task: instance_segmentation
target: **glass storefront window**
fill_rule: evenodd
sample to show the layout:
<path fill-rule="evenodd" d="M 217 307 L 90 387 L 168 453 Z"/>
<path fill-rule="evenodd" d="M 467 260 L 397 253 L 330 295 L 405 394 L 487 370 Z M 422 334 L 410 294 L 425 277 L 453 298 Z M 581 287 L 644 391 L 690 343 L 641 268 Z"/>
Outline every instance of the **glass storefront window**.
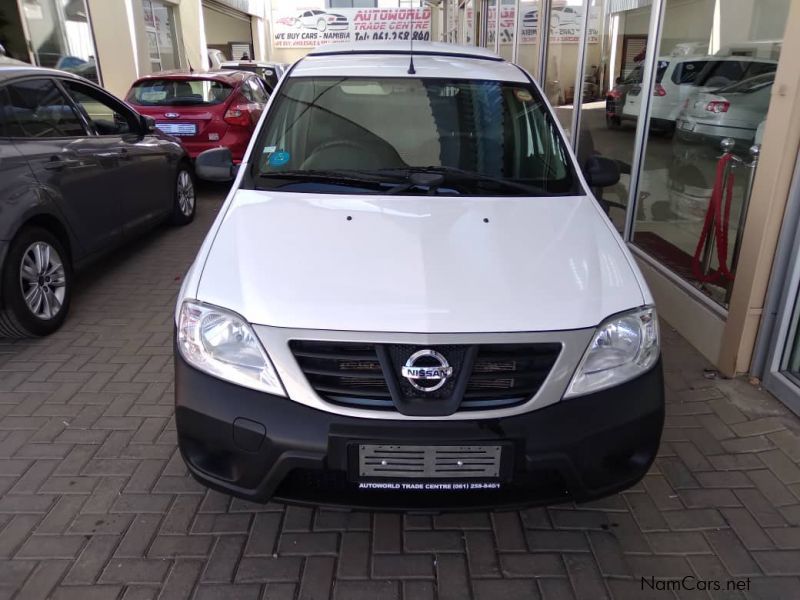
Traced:
<path fill-rule="evenodd" d="M 517 63 L 538 79 L 541 30 L 539 18 L 541 13 L 541 0 L 526 1 L 519 1 L 519 16 L 517 20 L 517 36 L 511 36 L 512 44 L 514 37 L 518 38 L 518 46 Z"/>
<path fill-rule="evenodd" d="M 539 17 L 542 0 L 500 0 L 499 10 L 500 14 L 499 29 L 496 17 L 498 6 L 494 0 L 490 0 L 487 6 L 477 1 L 478 7 L 485 6 L 487 14 L 479 17 L 486 20 L 486 29 L 487 39 L 484 45 L 491 50 L 495 50 L 495 37 L 499 35 L 498 54 L 510 62 L 513 58 L 515 43 L 517 47 L 516 63 L 526 69 L 534 78 L 538 78 L 540 32 Z M 459 42 L 468 45 L 475 45 L 480 36 L 480 28 L 476 28 L 474 17 L 474 0 L 462 0 L 460 14 L 463 20 Z M 519 9 L 519 16 L 517 17 L 517 5 Z"/>
<path fill-rule="evenodd" d="M 569 132 L 572 122 L 576 70 L 579 58 L 581 33 L 583 24 L 584 0 L 553 0 L 550 15 L 550 28 L 547 40 L 548 44 L 546 74 L 543 84 L 545 94 L 556 110 L 556 114 L 564 129 Z"/>
<path fill-rule="evenodd" d="M 21 0 L 20 5 L 22 9 L 21 15 L 25 22 L 35 63 L 40 66 L 56 68 L 76 73 L 95 82 L 99 81 L 97 70 L 95 49 L 88 14 L 84 0 Z"/>
<path fill-rule="evenodd" d="M 756 168 L 748 149 L 759 142 L 769 103 L 790 0 L 722 2 L 711 0 L 665 0 L 664 22 L 660 40 L 655 84 L 650 93 L 650 130 L 641 171 L 633 243 L 719 303 L 726 305 L 735 274 L 738 234 L 746 215 L 750 181 Z M 632 104 L 641 105 L 642 85 L 632 84 L 623 111 L 639 114 Z M 718 171 L 722 140 L 729 137 L 731 156 L 726 169 Z M 712 201 L 712 190 L 723 181 L 731 187 L 730 203 L 726 192 Z M 710 210 L 716 215 L 710 227 L 706 218 Z"/>
<path fill-rule="evenodd" d="M 590 17 L 584 64 L 583 89 L 578 136 L 577 155 L 581 166 L 593 153 L 617 160 L 621 174 L 620 182 L 614 186 L 595 191 L 596 196 L 619 231 L 623 231 L 629 196 L 636 126 L 642 97 L 632 91 L 641 81 L 644 65 L 644 48 L 646 43 L 651 10 L 649 6 L 612 12 L 613 7 L 602 0 L 592 0 L 589 7 Z"/>
<path fill-rule="evenodd" d="M 157 0 L 142 0 L 146 33 L 150 60 L 151 72 L 156 72 L 180 68 L 180 63 L 173 7 Z"/>
<path fill-rule="evenodd" d="M 475 9 L 475 4 L 474 0 L 467 0 L 464 2 L 459 2 L 459 42 L 466 45 L 473 45 L 476 43 L 475 36 L 475 21 L 474 17 Z"/>

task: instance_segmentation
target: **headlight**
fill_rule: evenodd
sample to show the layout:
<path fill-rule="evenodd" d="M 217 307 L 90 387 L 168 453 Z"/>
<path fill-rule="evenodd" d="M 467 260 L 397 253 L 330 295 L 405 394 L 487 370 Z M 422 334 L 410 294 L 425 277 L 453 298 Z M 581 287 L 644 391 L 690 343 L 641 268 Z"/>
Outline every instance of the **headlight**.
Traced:
<path fill-rule="evenodd" d="M 659 337 L 657 316 L 654 308 L 643 308 L 610 318 L 602 324 L 598 328 L 574 375 L 565 395 L 565 398 L 578 396 L 615 386 L 641 375 L 652 367 L 659 357 Z"/>
<path fill-rule="evenodd" d="M 197 369 L 219 378 L 242 386 L 277 395 L 286 395 L 276 371 L 249 324 L 236 314 L 214 306 L 186 301 L 181 306 L 178 322 L 178 346 L 184 359 Z"/>

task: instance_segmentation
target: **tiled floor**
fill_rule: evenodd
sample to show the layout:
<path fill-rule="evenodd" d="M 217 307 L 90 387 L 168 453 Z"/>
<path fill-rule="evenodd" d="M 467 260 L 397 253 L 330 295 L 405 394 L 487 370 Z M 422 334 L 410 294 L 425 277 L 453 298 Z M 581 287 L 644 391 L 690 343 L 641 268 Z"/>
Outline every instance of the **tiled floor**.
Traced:
<path fill-rule="evenodd" d="M 176 448 L 172 418 L 171 311 L 180 281 L 220 203 L 221 189 L 207 192 L 197 221 L 187 229 L 162 229 L 109 258 L 81 277 L 71 316 L 61 332 L 45 340 L 0 343 L 0 598 L 261 598 L 416 599 L 657 598 L 800 598 L 800 421 L 774 399 L 744 382 L 704 378 L 705 361 L 665 324 L 664 328 L 668 415 L 660 456 L 645 481 L 623 494 L 584 506 L 565 505 L 514 512 L 445 514 L 437 516 L 333 512 L 277 505 L 257 506 L 205 490 L 188 477 Z M 725 591 L 730 584 L 750 591 Z"/>

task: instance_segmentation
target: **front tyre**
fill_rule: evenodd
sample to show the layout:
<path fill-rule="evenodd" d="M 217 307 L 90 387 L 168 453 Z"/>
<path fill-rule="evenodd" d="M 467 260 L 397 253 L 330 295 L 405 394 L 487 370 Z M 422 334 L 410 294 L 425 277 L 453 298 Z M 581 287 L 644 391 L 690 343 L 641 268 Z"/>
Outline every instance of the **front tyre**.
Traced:
<path fill-rule="evenodd" d="M 327 28 L 327 24 L 328 24 L 326 19 L 323 18 L 318 20 L 317 25 L 317 30 L 320 32 L 325 32 Z"/>
<path fill-rule="evenodd" d="M 25 229 L 15 238 L 9 249 L 2 276 L 2 292 L 3 306 L 0 312 L 0 336 L 17 338 L 49 335 L 57 330 L 63 323 L 68 312 L 72 289 L 72 270 L 68 255 L 59 239 L 47 230 L 35 227 Z"/>
<path fill-rule="evenodd" d="M 196 190 L 194 176 L 189 165 L 181 162 L 176 175 L 174 190 L 173 212 L 171 218 L 171 223 L 178 226 L 185 225 L 191 222 L 194 218 L 196 210 Z"/>

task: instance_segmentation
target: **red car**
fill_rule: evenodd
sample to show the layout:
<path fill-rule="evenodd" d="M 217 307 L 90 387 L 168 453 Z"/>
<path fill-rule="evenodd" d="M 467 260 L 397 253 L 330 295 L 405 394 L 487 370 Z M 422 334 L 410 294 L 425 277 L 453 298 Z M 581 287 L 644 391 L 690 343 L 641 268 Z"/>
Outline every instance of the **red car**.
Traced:
<path fill-rule="evenodd" d="M 251 137 L 268 100 L 269 95 L 263 83 L 254 73 L 233 71 L 213 73 L 167 71 L 143 77 L 134 82 L 126 98 L 127 102 L 142 114 L 153 117 L 159 130 L 179 138 L 192 160 L 205 150 L 221 146 L 229 148 L 236 163 L 241 162 Z"/>

